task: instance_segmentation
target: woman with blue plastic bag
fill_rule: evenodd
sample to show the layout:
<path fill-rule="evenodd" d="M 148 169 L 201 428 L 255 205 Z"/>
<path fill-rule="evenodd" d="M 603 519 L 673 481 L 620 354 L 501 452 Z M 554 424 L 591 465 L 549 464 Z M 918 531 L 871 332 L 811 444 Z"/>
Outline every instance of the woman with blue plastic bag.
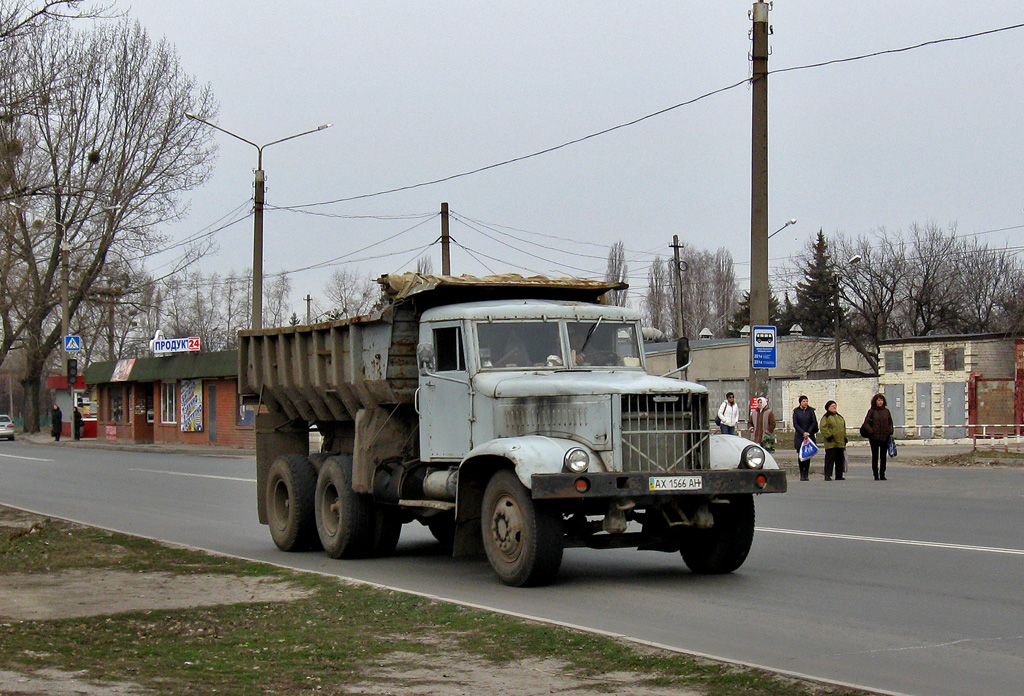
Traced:
<path fill-rule="evenodd" d="M 828 481 L 832 480 L 833 470 L 837 481 L 845 479 L 845 450 L 847 442 L 846 425 L 845 419 L 837 412 L 837 403 L 831 399 L 825 406 L 826 412 L 820 420 L 820 431 L 825 450 L 824 457 L 824 479 Z"/>
<path fill-rule="evenodd" d="M 792 421 L 794 430 L 794 447 L 797 452 L 799 467 L 800 481 L 809 481 L 810 456 L 803 457 L 802 449 L 805 438 L 815 442 L 815 434 L 820 430 L 814 409 L 809 406 L 809 401 L 807 395 L 801 395 L 798 400 L 798 407 L 794 408 Z"/>

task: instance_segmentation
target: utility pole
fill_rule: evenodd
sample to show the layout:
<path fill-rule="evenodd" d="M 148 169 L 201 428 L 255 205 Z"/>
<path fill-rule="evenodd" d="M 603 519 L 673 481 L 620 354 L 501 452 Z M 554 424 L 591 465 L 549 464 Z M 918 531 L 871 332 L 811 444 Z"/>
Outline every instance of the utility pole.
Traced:
<path fill-rule="evenodd" d="M 753 343 L 756 333 L 752 327 L 769 324 L 768 239 L 768 86 L 769 26 L 768 22 L 769 4 L 765 2 L 754 2 L 751 16 L 753 21 L 752 36 L 752 141 L 751 164 L 751 273 L 749 301 L 750 310 L 751 346 L 748 355 L 751 361 L 749 372 L 749 397 L 767 395 L 767 371 L 753 368 Z"/>
<path fill-rule="evenodd" d="M 441 202 L 441 240 L 442 264 L 441 273 L 446 276 L 451 274 L 450 261 L 450 246 L 449 223 L 449 211 L 447 202 Z"/>
<path fill-rule="evenodd" d="M 264 216 L 265 194 L 265 173 L 262 169 L 262 149 L 259 149 L 259 165 L 255 171 L 254 212 L 253 273 L 251 316 L 251 329 L 262 329 L 263 261 Z"/>
<path fill-rule="evenodd" d="M 311 304 L 312 298 L 310 294 L 308 294 L 304 299 L 306 303 L 306 324 L 309 325 L 311 324 Z"/>
<path fill-rule="evenodd" d="M 684 262 L 680 259 L 680 250 L 683 246 L 679 244 L 678 235 L 673 235 L 673 241 L 672 246 L 674 255 L 673 274 L 675 317 L 677 329 L 677 334 L 676 338 L 684 337 L 685 333 L 682 302 L 682 293 L 681 289 L 682 279 L 682 274 Z"/>

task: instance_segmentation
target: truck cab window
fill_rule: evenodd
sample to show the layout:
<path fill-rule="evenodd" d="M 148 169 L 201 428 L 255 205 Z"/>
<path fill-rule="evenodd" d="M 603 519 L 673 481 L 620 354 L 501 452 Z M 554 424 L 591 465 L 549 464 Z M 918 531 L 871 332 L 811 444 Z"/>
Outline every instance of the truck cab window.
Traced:
<path fill-rule="evenodd" d="M 634 324 L 608 321 L 578 321 L 567 323 L 571 352 L 572 366 L 581 367 L 604 366 L 618 366 L 637 367 L 641 365 L 636 328 Z"/>
<path fill-rule="evenodd" d="M 436 359 L 436 368 L 438 372 L 453 371 L 464 371 L 466 368 L 460 326 L 434 329 L 433 334 Z"/>
<path fill-rule="evenodd" d="M 562 363 L 558 324 L 551 322 L 538 322 L 509 321 L 505 322 L 480 323 L 477 328 L 481 357 L 481 364 L 484 369 L 497 368 L 514 368 L 561 367 Z"/>

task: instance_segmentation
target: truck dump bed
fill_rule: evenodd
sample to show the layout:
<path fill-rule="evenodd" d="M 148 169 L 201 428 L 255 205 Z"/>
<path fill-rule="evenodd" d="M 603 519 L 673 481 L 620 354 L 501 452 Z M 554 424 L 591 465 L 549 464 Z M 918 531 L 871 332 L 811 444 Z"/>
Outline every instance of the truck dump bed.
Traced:
<path fill-rule="evenodd" d="M 419 317 L 424 310 L 441 305 L 491 299 L 552 299 L 598 302 L 607 291 L 627 287 L 622 283 L 566 278 L 524 277 L 516 275 L 484 276 L 433 276 L 410 273 L 378 278 L 382 288 L 382 309 L 372 314 L 323 323 L 240 331 L 239 336 L 239 392 L 245 404 L 261 404 L 292 419 L 311 421 L 353 421 L 358 411 L 380 405 L 411 404 L 417 385 L 416 349 Z"/>

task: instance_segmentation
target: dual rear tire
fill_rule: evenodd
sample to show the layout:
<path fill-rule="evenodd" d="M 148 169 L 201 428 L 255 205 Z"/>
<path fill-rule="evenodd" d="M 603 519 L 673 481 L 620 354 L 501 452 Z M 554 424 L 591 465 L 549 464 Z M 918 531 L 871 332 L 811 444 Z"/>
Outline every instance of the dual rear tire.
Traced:
<path fill-rule="evenodd" d="M 323 460 L 318 475 L 309 459 L 300 455 L 283 455 L 274 462 L 269 470 L 266 494 L 268 517 L 272 537 L 279 548 L 285 551 L 299 551 L 322 547 L 332 558 L 358 558 L 392 554 L 399 540 L 402 522 L 396 511 L 389 507 L 376 504 L 370 496 L 352 491 L 352 462 L 350 457 L 332 456 Z"/>

